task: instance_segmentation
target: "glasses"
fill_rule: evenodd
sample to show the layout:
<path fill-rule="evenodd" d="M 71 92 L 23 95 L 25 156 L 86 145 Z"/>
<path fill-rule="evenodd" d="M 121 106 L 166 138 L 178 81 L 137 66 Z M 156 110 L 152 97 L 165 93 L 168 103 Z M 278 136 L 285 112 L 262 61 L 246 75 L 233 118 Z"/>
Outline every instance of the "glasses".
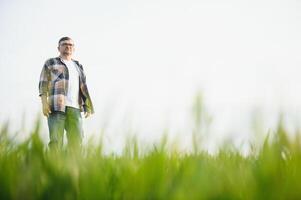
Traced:
<path fill-rule="evenodd" d="M 65 46 L 73 47 L 75 45 L 71 43 L 63 43 L 59 45 L 62 45 L 60 46 L 67 47 Z"/>

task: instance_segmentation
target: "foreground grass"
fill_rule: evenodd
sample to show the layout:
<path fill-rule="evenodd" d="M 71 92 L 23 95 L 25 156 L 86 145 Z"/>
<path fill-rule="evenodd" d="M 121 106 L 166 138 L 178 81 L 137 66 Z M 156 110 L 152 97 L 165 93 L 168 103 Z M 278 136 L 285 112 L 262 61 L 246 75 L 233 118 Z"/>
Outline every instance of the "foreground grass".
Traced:
<path fill-rule="evenodd" d="M 60 152 L 49 152 L 40 139 L 38 128 L 34 131 L 29 139 L 18 145 L 8 138 L 7 128 L 3 127 L 0 136 L 0 199 L 53 199 L 57 200 L 70 199 L 127 199 L 131 200 L 138 199 L 197 199 L 301 199 L 301 150 L 298 137 L 293 141 L 288 141 L 286 132 L 280 127 L 271 141 L 266 140 L 263 146 L 247 156 L 242 156 L 238 150 L 221 149 L 216 155 L 210 155 L 202 151 L 189 154 L 181 154 L 175 151 L 171 152 L 166 151 L 163 143 L 144 154 L 139 154 L 139 150 L 135 143 L 129 143 L 125 149 L 123 155 L 104 155 L 102 151 L 102 145 L 85 147 L 80 151 L 64 150 Z"/>

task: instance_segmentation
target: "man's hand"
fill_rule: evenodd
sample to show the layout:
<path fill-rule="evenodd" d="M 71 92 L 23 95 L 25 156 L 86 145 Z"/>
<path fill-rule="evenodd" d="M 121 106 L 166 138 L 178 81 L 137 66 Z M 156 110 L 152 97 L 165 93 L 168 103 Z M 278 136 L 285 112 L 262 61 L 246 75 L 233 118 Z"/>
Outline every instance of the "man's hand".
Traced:
<path fill-rule="evenodd" d="M 44 116 L 49 117 L 49 115 L 51 112 L 49 104 L 47 102 L 42 104 L 42 108 Z"/>
<path fill-rule="evenodd" d="M 42 103 L 42 108 L 44 116 L 49 117 L 49 115 L 51 112 L 50 107 L 47 101 L 47 97 L 46 95 L 42 95 L 41 97 Z"/>
<path fill-rule="evenodd" d="M 90 112 L 84 112 L 85 118 L 87 118 L 92 114 Z"/>

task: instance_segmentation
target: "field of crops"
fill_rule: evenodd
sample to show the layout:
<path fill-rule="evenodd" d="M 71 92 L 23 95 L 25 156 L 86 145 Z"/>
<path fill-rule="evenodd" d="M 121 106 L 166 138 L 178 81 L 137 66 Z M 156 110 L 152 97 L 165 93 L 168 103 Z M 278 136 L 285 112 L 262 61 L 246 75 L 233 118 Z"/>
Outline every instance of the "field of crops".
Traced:
<path fill-rule="evenodd" d="M 297 133 L 294 140 L 289 140 L 286 132 L 280 125 L 277 131 L 268 137 L 260 148 L 254 148 L 248 156 L 241 155 L 240 151 L 233 148 L 221 148 L 217 154 L 211 155 L 202 150 L 192 153 L 182 153 L 176 150 L 170 151 L 165 147 L 167 138 L 163 138 L 161 144 L 154 145 L 152 149 L 145 151 L 138 148 L 137 142 L 129 140 L 121 155 L 112 154 L 108 155 L 103 154 L 102 144 L 83 146 L 81 150 L 69 148 L 58 151 L 49 151 L 40 138 L 38 122 L 29 139 L 21 143 L 16 143 L 9 135 L 7 126 L 2 124 L 0 138 L 0 199 L 53 199 L 57 200 L 72 199 L 127 199 L 131 200 L 138 199 L 210 199 L 301 199 L 301 151 L 300 140 Z"/>

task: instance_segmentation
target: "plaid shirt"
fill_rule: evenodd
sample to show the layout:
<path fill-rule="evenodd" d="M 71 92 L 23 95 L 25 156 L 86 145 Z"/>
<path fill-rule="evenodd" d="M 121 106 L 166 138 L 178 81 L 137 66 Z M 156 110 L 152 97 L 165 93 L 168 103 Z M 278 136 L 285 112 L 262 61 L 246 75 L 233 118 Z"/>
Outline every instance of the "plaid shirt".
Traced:
<path fill-rule="evenodd" d="M 44 65 L 40 76 L 39 87 L 39 96 L 46 95 L 48 98 L 48 102 L 50 106 L 51 111 L 60 111 L 65 112 L 65 103 L 68 91 L 69 74 L 67 66 L 63 63 L 60 57 L 51 58 L 46 61 Z M 86 82 L 86 77 L 84 73 L 82 65 L 77 61 L 73 60 L 76 64 L 78 69 L 79 75 L 79 97 L 78 101 L 79 105 L 81 111 L 89 112 L 93 114 L 94 110 L 90 96 L 88 90 Z"/>

